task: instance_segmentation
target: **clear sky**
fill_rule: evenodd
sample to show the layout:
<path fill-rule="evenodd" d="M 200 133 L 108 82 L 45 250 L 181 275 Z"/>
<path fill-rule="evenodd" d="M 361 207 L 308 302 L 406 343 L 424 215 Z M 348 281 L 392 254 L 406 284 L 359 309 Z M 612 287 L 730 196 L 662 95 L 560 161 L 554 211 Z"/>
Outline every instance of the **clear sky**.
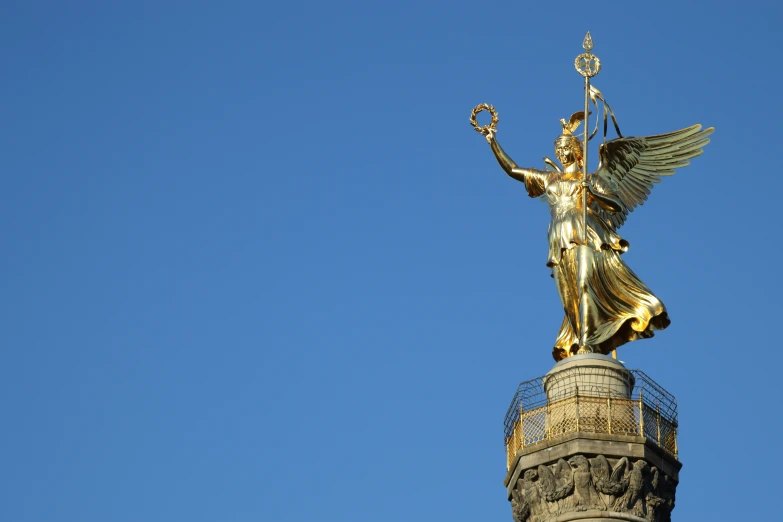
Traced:
<path fill-rule="evenodd" d="M 641 369 L 679 398 L 682 471 L 674 520 L 775 520 L 781 508 L 772 493 L 780 488 L 781 243 L 780 234 L 780 4 L 776 2 L 235 2 L 137 1 L 129 2 L 3 2 L 0 6 L 1 271 L 0 448 L 0 520 L 11 522 L 433 522 L 512 521 L 504 487 L 503 417 L 518 383 L 547 373 L 562 310 L 546 265 L 548 210 L 499 169 L 485 141 L 467 123 L 472 106 L 489 101 L 500 111 L 499 140 L 518 164 L 541 168 L 560 129 L 558 120 L 582 108 L 582 82 L 572 65 L 588 29 L 604 68 L 594 83 L 609 98 L 625 135 L 659 134 L 700 122 L 717 129 L 704 155 L 660 186 L 620 231 L 632 245 L 624 259 L 666 304 L 673 322 L 669 330 L 619 350 L 628 367 Z"/>

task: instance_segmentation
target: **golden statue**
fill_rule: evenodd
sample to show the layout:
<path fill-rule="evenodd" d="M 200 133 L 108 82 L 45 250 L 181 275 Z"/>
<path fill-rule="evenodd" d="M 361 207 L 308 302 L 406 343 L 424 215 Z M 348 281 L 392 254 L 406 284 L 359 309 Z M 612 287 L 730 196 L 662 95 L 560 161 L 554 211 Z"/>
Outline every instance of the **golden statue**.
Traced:
<path fill-rule="evenodd" d="M 592 53 L 592 41 L 588 32 L 583 45 L 587 52 L 577 57 L 576 67 L 585 80 L 585 110 L 574 114 L 568 121 L 560 120 L 564 131 L 555 141 L 555 154 L 563 168 L 545 157 L 549 170 L 519 167 L 502 149 L 495 136 L 498 117 L 493 107 L 482 103 L 474 109 L 471 122 L 486 138 L 498 162 L 509 176 L 523 183 L 530 197 L 542 197 L 548 204 L 552 218 L 548 229 L 549 247 L 547 264 L 550 268 L 565 311 L 565 316 L 554 346 L 553 355 L 556 361 L 576 354 L 593 352 L 608 354 L 621 345 L 634 340 L 652 337 L 654 331 L 666 328 L 670 323 L 665 306 L 624 262 L 620 255 L 628 250 L 628 243 L 616 232 L 632 210 L 646 200 L 655 182 L 689 164 L 689 160 L 701 154 L 713 129 L 696 125 L 666 134 L 643 137 L 622 137 L 613 112 L 600 92 L 590 85 L 590 78 L 600 71 L 600 62 Z M 599 146 L 599 166 L 593 174 L 587 173 L 587 143 L 595 134 L 588 136 L 589 102 L 591 98 L 596 107 L 599 100 L 604 103 L 604 141 L 607 127 L 607 114 L 611 114 L 619 138 L 606 141 Z M 476 114 L 487 109 L 492 115 L 492 124 L 481 127 L 476 123 Z M 573 133 L 581 122 L 584 129 L 582 140 Z"/>

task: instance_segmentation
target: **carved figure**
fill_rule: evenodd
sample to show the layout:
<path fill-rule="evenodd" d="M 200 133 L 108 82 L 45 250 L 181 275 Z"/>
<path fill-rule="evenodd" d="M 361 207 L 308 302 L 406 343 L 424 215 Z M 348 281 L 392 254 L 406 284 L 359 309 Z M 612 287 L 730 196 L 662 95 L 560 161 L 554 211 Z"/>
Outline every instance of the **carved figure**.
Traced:
<path fill-rule="evenodd" d="M 542 465 L 523 472 L 511 492 L 512 514 L 516 522 L 547 522 L 561 514 L 596 509 L 629 512 L 653 522 L 671 522 L 671 512 L 674 506 L 676 482 L 655 466 L 651 466 L 641 459 L 632 465 L 626 457 L 621 458 L 613 466 L 604 455 L 589 459 L 582 455 L 573 455 L 566 463 L 562 458 L 553 466 Z"/>
<path fill-rule="evenodd" d="M 671 522 L 671 513 L 675 506 L 676 494 L 676 484 L 674 480 L 667 475 L 664 475 L 659 485 L 659 494 L 664 500 L 664 502 L 661 516 L 659 520 L 661 522 Z"/>
<path fill-rule="evenodd" d="M 615 509 L 619 511 L 631 511 L 636 515 L 642 517 L 646 516 L 646 496 L 648 492 L 647 483 L 647 478 L 650 472 L 650 468 L 644 460 L 639 460 L 634 463 L 630 473 L 630 478 L 628 488 L 624 494 L 615 502 Z"/>
<path fill-rule="evenodd" d="M 590 509 L 605 509 L 605 505 L 595 489 L 592 480 L 588 459 L 581 455 L 575 455 L 569 459 L 568 463 L 570 464 L 573 470 L 574 492 L 574 507 L 579 511 Z"/>
<path fill-rule="evenodd" d="M 630 464 L 626 457 L 621 458 L 612 470 L 607 459 L 603 455 L 599 455 L 595 458 L 590 460 L 590 469 L 595 487 L 600 492 L 608 495 L 619 496 L 623 494 L 628 486 L 630 478 L 629 468 Z"/>
<path fill-rule="evenodd" d="M 542 495 L 538 471 L 534 469 L 529 469 L 523 475 L 522 486 L 526 499 L 530 506 L 531 518 L 531 522 L 535 522 L 540 518 L 549 514 L 548 506 Z"/>
<path fill-rule="evenodd" d="M 648 512 L 648 519 L 651 521 L 670 522 L 671 518 L 671 512 L 674 507 L 675 488 L 670 478 L 653 466 L 651 470 L 650 489 L 646 498 L 646 505 Z"/>
<path fill-rule="evenodd" d="M 650 486 L 646 496 L 645 502 L 647 509 L 647 514 L 648 520 L 657 520 L 656 516 L 660 508 L 664 504 L 664 500 L 655 493 L 658 489 L 660 482 L 659 470 L 653 465 L 650 472 L 649 486 Z"/>
<path fill-rule="evenodd" d="M 554 473 L 547 466 L 541 465 L 537 468 L 540 479 L 542 490 L 547 501 L 554 502 L 565 498 L 571 494 L 573 490 L 573 473 L 570 467 L 563 459 L 559 459 L 555 467 Z"/>
<path fill-rule="evenodd" d="M 526 522 L 530 514 L 530 507 L 523 496 L 517 488 L 512 491 L 512 497 L 511 501 L 512 507 L 512 516 L 515 522 Z"/>
<path fill-rule="evenodd" d="M 539 522 L 545 520 L 549 513 L 547 504 L 543 497 L 539 483 L 539 475 L 536 469 L 529 469 L 524 472 L 522 476 L 518 479 L 516 487 L 512 492 L 512 513 L 517 517 L 524 521 L 529 519 L 530 522 Z"/>

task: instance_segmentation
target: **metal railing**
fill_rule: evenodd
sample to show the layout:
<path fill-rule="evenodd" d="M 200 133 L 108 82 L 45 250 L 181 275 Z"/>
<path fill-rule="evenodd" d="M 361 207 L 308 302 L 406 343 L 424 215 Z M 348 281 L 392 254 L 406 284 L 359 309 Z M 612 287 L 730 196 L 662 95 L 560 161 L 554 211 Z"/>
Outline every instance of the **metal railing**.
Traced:
<path fill-rule="evenodd" d="M 618 397 L 608 393 L 601 393 L 594 390 L 584 393 L 577 388 L 571 395 L 554 401 L 541 400 L 541 379 L 524 382 L 519 388 L 506 418 L 505 442 L 507 454 L 507 469 L 512 464 L 517 452 L 521 449 L 548 440 L 554 440 L 570 433 L 580 432 L 644 436 L 677 459 L 677 413 L 675 399 L 640 371 L 633 371 L 637 385 L 631 398 Z"/>

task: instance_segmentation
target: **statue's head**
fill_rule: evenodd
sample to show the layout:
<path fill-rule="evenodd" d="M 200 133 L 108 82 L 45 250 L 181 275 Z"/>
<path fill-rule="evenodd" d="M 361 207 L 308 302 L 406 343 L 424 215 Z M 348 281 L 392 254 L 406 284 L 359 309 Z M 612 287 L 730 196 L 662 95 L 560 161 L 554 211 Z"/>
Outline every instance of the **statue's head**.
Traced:
<path fill-rule="evenodd" d="M 555 141 L 555 154 L 564 168 L 576 163 L 581 169 L 583 162 L 582 143 L 575 135 L 568 133 L 563 133 Z"/>
<path fill-rule="evenodd" d="M 572 114 L 569 120 L 561 119 L 560 122 L 562 126 L 563 132 L 555 141 L 555 152 L 556 156 L 565 169 L 574 166 L 581 168 L 583 164 L 583 151 L 582 142 L 573 133 L 584 120 L 584 111 Z"/>

